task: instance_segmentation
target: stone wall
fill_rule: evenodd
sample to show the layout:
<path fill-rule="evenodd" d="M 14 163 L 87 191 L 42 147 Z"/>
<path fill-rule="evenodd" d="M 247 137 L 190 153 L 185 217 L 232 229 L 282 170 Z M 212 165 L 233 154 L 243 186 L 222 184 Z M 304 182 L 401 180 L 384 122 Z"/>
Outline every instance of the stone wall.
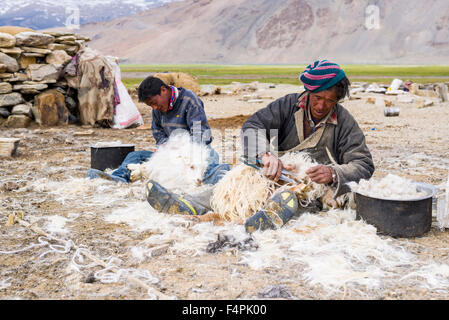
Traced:
<path fill-rule="evenodd" d="M 77 93 L 67 85 L 66 80 L 61 76 L 64 67 L 72 58 L 90 39 L 71 33 L 42 32 L 26 31 L 14 34 L 0 32 L 0 125 L 7 127 L 27 127 L 33 120 L 42 125 L 56 125 L 70 122 L 70 112 L 75 112 L 77 108 Z"/>

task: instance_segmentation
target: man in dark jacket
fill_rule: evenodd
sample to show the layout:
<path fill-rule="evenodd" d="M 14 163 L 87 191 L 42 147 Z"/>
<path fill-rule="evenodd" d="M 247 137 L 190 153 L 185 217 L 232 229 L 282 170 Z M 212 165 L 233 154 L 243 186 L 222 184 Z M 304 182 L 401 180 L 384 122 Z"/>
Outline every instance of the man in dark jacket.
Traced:
<path fill-rule="evenodd" d="M 284 165 L 278 157 L 287 152 L 304 151 L 320 164 L 310 169 L 306 172 L 313 182 L 333 187 L 335 198 L 350 191 L 347 183 L 351 181 L 357 182 L 361 179 L 369 179 L 374 171 L 374 167 L 372 157 L 366 144 L 364 134 L 351 114 L 342 106 L 338 102 L 348 95 L 350 83 L 342 69 L 336 64 L 322 59 L 307 67 L 300 76 L 306 90 L 300 94 L 289 94 L 271 103 L 265 108 L 258 111 L 246 121 L 242 129 L 242 141 L 245 155 L 250 158 L 258 158 L 262 160 L 264 167 L 262 171 L 266 176 L 276 181 L 280 178 Z M 275 228 L 283 225 L 293 216 L 312 209 L 300 207 L 293 192 L 288 191 L 274 196 L 267 207 L 276 207 L 278 210 L 263 209 L 247 220 L 245 226 L 249 232 L 259 229 Z"/>
<path fill-rule="evenodd" d="M 219 154 L 209 146 L 212 141 L 212 136 L 205 112 L 203 103 L 199 97 L 193 92 L 187 89 L 167 85 L 163 81 L 156 77 L 149 76 L 139 85 L 138 92 L 139 101 L 143 102 L 152 107 L 152 134 L 156 141 L 156 148 L 166 143 L 171 135 L 181 131 L 188 131 L 193 141 L 207 145 L 210 151 L 209 163 L 203 179 L 203 183 L 208 184 L 215 184 L 229 169 L 229 165 L 225 164 L 219 165 Z M 152 155 L 154 151 L 136 151 L 128 154 L 119 168 L 114 171 L 110 175 L 95 169 L 90 169 L 87 173 L 87 177 L 91 178 L 102 177 L 114 180 L 120 182 L 129 182 L 131 171 L 126 167 L 130 164 L 138 164 L 148 160 Z"/>

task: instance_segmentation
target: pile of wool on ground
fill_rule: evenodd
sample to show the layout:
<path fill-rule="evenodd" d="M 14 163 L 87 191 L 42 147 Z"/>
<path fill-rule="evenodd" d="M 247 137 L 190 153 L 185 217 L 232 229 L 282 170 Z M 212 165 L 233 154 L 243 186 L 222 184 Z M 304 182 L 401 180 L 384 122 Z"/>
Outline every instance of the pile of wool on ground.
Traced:
<path fill-rule="evenodd" d="M 358 182 L 360 183 L 352 182 L 348 183 L 352 191 L 370 197 L 385 199 L 407 200 L 416 199 L 427 195 L 427 193 L 423 191 L 418 191 L 416 185 L 410 180 L 393 174 L 389 174 L 380 180 L 374 179 L 367 180 L 363 179 Z"/>
<path fill-rule="evenodd" d="M 214 211 L 219 214 L 222 219 L 238 223 L 242 223 L 251 216 L 261 209 L 266 201 L 273 193 L 275 189 L 275 183 L 262 175 L 261 172 L 244 164 L 240 164 L 230 170 L 216 185 L 213 190 L 213 195 L 211 201 L 211 205 Z"/>
<path fill-rule="evenodd" d="M 188 193 L 195 190 L 201 185 L 204 174 L 208 166 L 208 160 L 210 156 L 210 149 L 203 144 L 192 141 L 191 137 L 187 132 L 170 136 L 169 140 L 163 145 L 159 147 L 149 160 L 139 165 L 127 165 L 131 172 L 131 181 L 141 180 L 146 181 L 151 179 L 156 181 L 166 188 L 177 193 Z"/>

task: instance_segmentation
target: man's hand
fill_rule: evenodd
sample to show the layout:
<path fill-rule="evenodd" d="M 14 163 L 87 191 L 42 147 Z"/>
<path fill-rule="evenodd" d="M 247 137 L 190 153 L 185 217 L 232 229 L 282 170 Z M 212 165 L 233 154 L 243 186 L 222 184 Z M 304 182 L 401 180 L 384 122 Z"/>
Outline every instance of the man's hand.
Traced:
<path fill-rule="evenodd" d="M 279 180 L 281 173 L 282 168 L 283 170 L 283 164 L 280 159 L 273 155 L 268 153 L 266 153 L 261 159 L 264 165 L 264 167 L 262 170 L 262 174 L 269 178 L 269 179 L 273 180 L 277 182 Z"/>
<path fill-rule="evenodd" d="M 328 184 L 332 182 L 333 182 L 332 171 L 331 167 L 324 165 L 318 165 L 313 167 L 306 171 L 306 174 L 310 177 L 313 182 L 321 184 Z"/>

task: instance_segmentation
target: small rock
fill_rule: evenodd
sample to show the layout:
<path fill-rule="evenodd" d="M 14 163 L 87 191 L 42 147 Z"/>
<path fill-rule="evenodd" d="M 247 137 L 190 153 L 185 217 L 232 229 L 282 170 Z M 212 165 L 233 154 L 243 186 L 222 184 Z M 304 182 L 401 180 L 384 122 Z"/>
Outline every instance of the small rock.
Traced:
<path fill-rule="evenodd" d="M 0 82 L 0 94 L 6 94 L 12 92 L 12 88 L 11 84 L 10 84 L 6 82 Z"/>
<path fill-rule="evenodd" d="M 66 47 L 68 48 L 64 49 L 68 54 L 72 56 L 74 55 L 78 52 L 79 48 L 80 47 L 76 45 L 74 46 L 68 46 Z"/>
<path fill-rule="evenodd" d="M 371 97 L 369 97 L 366 99 L 366 103 L 370 104 L 374 104 L 376 103 L 376 99 Z"/>
<path fill-rule="evenodd" d="M 13 36 L 7 33 L 0 32 L 0 47 L 5 48 L 7 48 L 14 47 L 16 43 L 16 38 Z"/>
<path fill-rule="evenodd" d="M 0 107 L 0 116 L 4 118 L 8 118 L 11 114 L 11 113 L 8 108 L 4 107 Z"/>
<path fill-rule="evenodd" d="M 65 98 L 63 94 L 54 89 L 50 89 L 34 97 L 34 104 L 32 108 L 33 113 L 37 123 L 44 126 L 51 126 L 61 124 L 68 124 L 69 112 L 66 107 L 65 102 Z"/>
<path fill-rule="evenodd" d="M 32 64 L 27 67 L 27 74 L 29 78 L 33 81 L 53 80 L 57 81 L 59 74 L 60 70 L 57 69 L 55 65 L 49 64 Z"/>
<path fill-rule="evenodd" d="M 5 183 L 4 183 L 2 187 L 3 190 L 6 191 L 10 192 L 11 191 L 19 189 L 19 185 L 16 183 L 12 181 L 10 181 Z"/>
<path fill-rule="evenodd" d="M 65 50 L 70 46 L 68 46 L 61 44 L 57 43 L 53 43 L 48 45 L 48 49 L 53 50 Z"/>
<path fill-rule="evenodd" d="M 290 293 L 288 289 L 285 288 L 280 286 L 270 286 L 263 292 L 257 295 L 261 298 L 270 298 L 268 299 L 279 298 L 289 299 L 293 298 L 292 294 Z"/>
<path fill-rule="evenodd" d="M 23 102 L 23 97 L 18 93 L 8 93 L 10 94 L 6 94 L 0 95 L 0 107 L 12 106 L 20 104 Z"/>
<path fill-rule="evenodd" d="M 29 80 L 28 76 L 26 74 L 17 72 L 15 73 L 14 73 L 13 77 L 8 79 L 8 82 L 23 82 Z"/>
<path fill-rule="evenodd" d="M 29 65 L 36 64 L 37 62 L 37 58 L 35 57 L 27 57 L 22 55 L 18 60 L 21 69 L 26 69 Z"/>
<path fill-rule="evenodd" d="M 15 35 L 16 41 L 16 46 L 24 46 L 33 47 L 41 45 L 47 45 L 54 42 L 55 38 L 52 36 L 47 34 L 35 32 L 21 32 Z"/>
<path fill-rule="evenodd" d="M 20 104 L 13 107 L 11 113 L 14 115 L 25 115 L 31 118 L 32 116 L 32 110 L 31 105 L 25 104 Z"/>
<path fill-rule="evenodd" d="M 55 39 L 55 42 L 61 43 L 63 41 L 70 41 L 75 42 L 73 41 L 77 40 L 76 36 L 68 35 L 66 36 L 60 36 Z"/>
<path fill-rule="evenodd" d="M 0 52 L 0 64 L 3 64 L 7 66 L 7 72 L 17 72 L 19 69 L 19 65 L 16 60 L 8 55 L 3 53 L 4 52 Z"/>
<path fill-rule="evenodd" d="M 22 56 L 27 57 L 29 57 L 42 58 L 46 56 L 43 54 L 38 53 L 34 53 L 24 52 L 26 53 L 22 53 Z"/>
<path fill-rule="evenodd" d="M 12 128 L 24 128 L 28 127 L 32 120 L 28 117 L 24 115 L 10 115 L 4 125 L 5 127 Z"/>
<path fill-rule="evenodd" d="M 15 47 L 13 48 L 0 48 L 0 52 L 7 54 L 17 59 L 23 51 L 19 48 Z"/>
<path fill-rule="evenodd" d="M 0 73 L 2 73 L 6 72 L 7 68 L 8 67 L 4 64 L 0 64 Z"/>
<path fill-rule="evenodd" d="M 96 280 L 94 273 L 93 272 L 91 273 L 84 278 L 83 281 L 85 283 L 94 283 Z"/>
<path fill-rule="evenodd" d="M 0 73 L 0 79 L 2 80 L 6 80 L 12 78 L 14 74 L 12 73 Z"/>
<path fill-rule="evenodd" d="M 36 83 L 38 84 L 28 84 L 14 85 L 13 88 L 14 91 L 17 91 L 25 89 L 33 89 L 38 91 L 47 89 L 48 87 L 48 85 L 46 84 Z"/>
<path fill-rule="evenodd" d="M 44 49 L 32 47 L 21 47 L 22 50 L 26 53 L 35 53 L 40 54 L 47 55 L 52 53 L 52 51 L 48 49 Z"/>
<path fill-rule="evenodd" d="M 424 106 L 427 107 L 435 105 L 433 104 L 435 103 L 431 100 L 425 100 L 424 102 Z"/>
<path fill-rule="evenodd" d="M 59 65 L 64 65 L 72 59 L 64 50 L 55 50 L 46 57 L 46 61 L 48 64 Z"/>

